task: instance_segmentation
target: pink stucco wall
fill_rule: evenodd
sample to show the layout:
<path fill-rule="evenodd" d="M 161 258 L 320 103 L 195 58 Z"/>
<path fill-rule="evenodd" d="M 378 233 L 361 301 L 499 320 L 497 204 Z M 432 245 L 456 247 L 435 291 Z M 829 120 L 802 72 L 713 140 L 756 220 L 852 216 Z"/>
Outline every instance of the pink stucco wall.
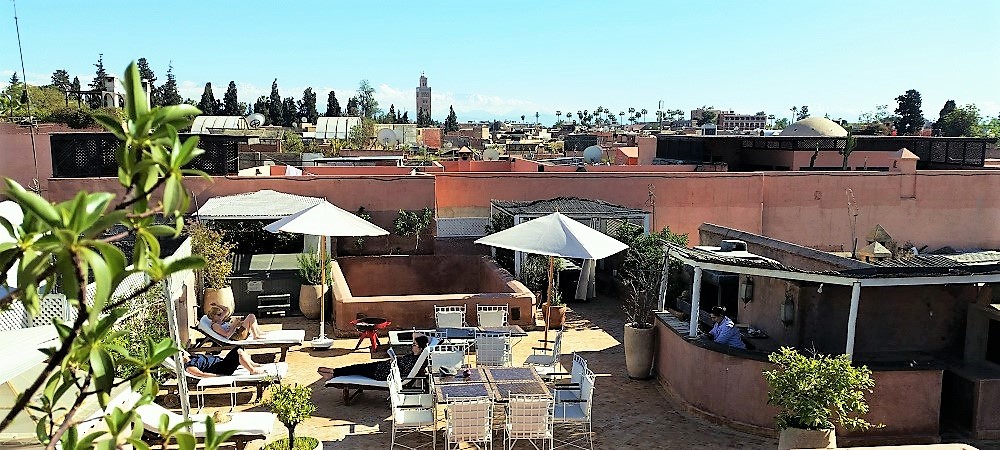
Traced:
<path fill-rule="evenodd" d="M 531 200 L 565 196 L 591 198 L 653 211 L 653 226 L 690 234 L 693 242 L 697 240 L 697 228 L 704 221 L 809 246 L 824 248 L 847 246 L 851 239 L 850 222 L 846 206 L 846 190 L 851 189 L 860 208 L 858 230 L 869 230 L 880 223 L 900 242 L 911 242 L 917 245 L 1000 248 L 1000 237 L 989 224 L 1000 222 L 1000 197 L 992 194 L 1000 190 L 1000 171 L 973 171 L 922 171 L 914 175 L 891 172 L 767 172 L 745 173 L 566 173 L 528 173 L 438 174 L 436 184 L 438 214 L 442 217 L 486 217 L 490 199 Z"/>
<path fill-rule="evenodd" d="M 773 421 L 778 409 L 767 404 L 768 387 L 761 373 L 773 367 L 770 363 L 724 353 L 696 345 L 676 333 L 661 321 L 657 321 L 658 354 L 656 360 L 656 370 L 661 384 L 690 409 L 724 424 L 762 435 L 775 436 L 777 432 Z M 938 442 L 941 396 L 942 370 L 900 370 L 896 371 L 874 371 L 875 389 L 867 398 L 870 408 L 869 421 L 886 424 L 884 428 L 862 432 L 838 431 L 838 442 L 851 445 L 865 445 L 898 442 Z"/>
<path fill-rule="evenodd" d="M 434 306 L 466 306 L 467 324 L 477 326 L 476 305 L 507 305 L 512 313 L 508 322 L 529 330 L 534 327 L 535 297 L 528 289 L 490 261 L 479 256 L 465 255 L 430 255 L 406 257 L 392 256 L 353 258 L 341 258 L 334 262 L 332 287 L 334 319 L 338 335 L 351 335 L 355 330 L 349 323 L 361 314 L 367 317 L 382 317 L 392 321 L 391 329 L 434 328 Z"/>

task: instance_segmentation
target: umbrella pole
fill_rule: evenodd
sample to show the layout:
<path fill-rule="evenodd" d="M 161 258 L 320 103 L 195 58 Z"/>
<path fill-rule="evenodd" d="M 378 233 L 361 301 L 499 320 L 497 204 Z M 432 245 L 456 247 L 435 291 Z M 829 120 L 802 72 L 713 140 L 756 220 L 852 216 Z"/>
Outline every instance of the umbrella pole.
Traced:
<path fill-rule="evenodd" d="M 553 284 L 554 270 L 554 257 L 549 255 L 548 278 L 548 283 L 546 305 L 543 339 L 547 341 L 547 334 L 549 326 L 549 322 L 551 311 L 551 303 L 554 296 L 554 288 Z"/>
<path fill-rule="evenodd" d="M 190 411 L 190 407 L 186 379 L 184 374 L 186 370 L 183 366 L 181 349 L 173 357 L 175 374 L 177 381 L 177 391 L 181 406 L 182 416 L 185 422 L 189 419 Z M 179 330 L 177 319 L 176 307 L 172 294 L 173 290 L 171 284 L 171 278 L 169 277 L 165 281 L 166 287 L 164 297 L 166 304 L 166 308 L 168 323 L 168 329 L 172 342 L 177 345 L 179 349 L 184 348 L 180 341 Z M 191 432 L 191 425 L 185 427 L 187 431 Z"/>
<path fill-rule="evenodd" d="M 326 254 L 326 236 L 320 236 L 320 255 L 321 277 L 321 292 L 320 301 L 321 305 L 320 318 L 320 329 L 318 339 L 321 340 L 326 338 L 325 331 L 325 292 L 327 280 L 326 279 L 327 270 L 325 262 Z"/>

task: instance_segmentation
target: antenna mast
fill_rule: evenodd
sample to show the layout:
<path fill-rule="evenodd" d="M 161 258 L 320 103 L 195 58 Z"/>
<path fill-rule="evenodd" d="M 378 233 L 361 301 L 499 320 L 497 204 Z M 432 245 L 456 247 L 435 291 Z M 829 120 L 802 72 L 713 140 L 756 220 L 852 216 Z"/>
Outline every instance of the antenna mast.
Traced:
<path fill-rule="evenodd" d="M 12 0 L 16 34 L 18 42 L 18 47 L 22 72 L 22 77 L 23 89 L 22 98 L 26 105 L 26 110 L 28 117 L 28 123 L 32 150 L 34 173 L 34 177 L 30 187 L 28 188 L 41 195 L 40 180 L 39 182 L 35 138 L 35 127 L 31 112 L 30 96 L 28 94 L 27 81 L 20 34 L 15 0 Z"/>

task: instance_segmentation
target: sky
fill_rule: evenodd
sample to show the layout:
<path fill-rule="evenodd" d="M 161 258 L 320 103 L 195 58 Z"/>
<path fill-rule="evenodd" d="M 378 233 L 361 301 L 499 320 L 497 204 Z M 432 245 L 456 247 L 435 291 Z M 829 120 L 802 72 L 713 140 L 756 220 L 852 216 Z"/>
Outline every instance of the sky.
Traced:
<path fill-rule="evenodd" d="M 647 109 L 650 121 L 658 108 L 688 111 L 703 105 L 744 113 L 763 112 L 789 118 L 792 106 L 808 105 L 811 115 L 851 120 L 884 104 L 895 110 L 896 97 L 913 88 L 922 94 L 924 115 L 933 121 L 946 100 L 977 105 L 985 117 L 1000 114 L 1000 1 L 722 1 L 709 2 L 653 1 L 341 1 L 173 1 L 169 2 L 20 0 L 16 4 L 27 81 L 33 84 L 49 84 L 51 73 L 60 68 L 88 83 L 100 54 L 109 73 L 121 74 L 129 62 L 145 56 L 161 84 L 171 63 L 184 97 L 199 99 L 207 81 L 220 100 L 230 80 L 237 83 L 240 100 L 252 104 L 257 97 L 270 94 L 271 81 L 277 79 L 280 95 L 300 99 L 306 86 L 316 90 L 321 113 L 332 89 L 343 107 L 362 79 L 369 80 L 384 111 L 391 105 L 415 118 L 415 88 L 423 71 L 433 91 L 433 118 L 443 121 L 452 105 L 460 121 L 525 119 L 551 125 L 556 111 Z M 14 70 L 21 74 L 13 1 L 3 0 L 0 6 L 0 85 L 6 84 Z"/>

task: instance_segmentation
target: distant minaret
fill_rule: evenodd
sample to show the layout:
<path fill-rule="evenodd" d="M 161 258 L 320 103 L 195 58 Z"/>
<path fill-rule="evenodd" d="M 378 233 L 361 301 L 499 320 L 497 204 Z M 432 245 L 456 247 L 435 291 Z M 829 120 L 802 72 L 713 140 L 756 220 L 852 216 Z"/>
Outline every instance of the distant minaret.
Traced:
<path fill-rule="evenodd" d="M 422 71 L 419 81 L 419 85 L 416 89 L 416 107 L 418 114 L 423 111 L 430 118 L 432 110 L 431 107 L 431 89 L 427 84 L 427 78 Z"/>

